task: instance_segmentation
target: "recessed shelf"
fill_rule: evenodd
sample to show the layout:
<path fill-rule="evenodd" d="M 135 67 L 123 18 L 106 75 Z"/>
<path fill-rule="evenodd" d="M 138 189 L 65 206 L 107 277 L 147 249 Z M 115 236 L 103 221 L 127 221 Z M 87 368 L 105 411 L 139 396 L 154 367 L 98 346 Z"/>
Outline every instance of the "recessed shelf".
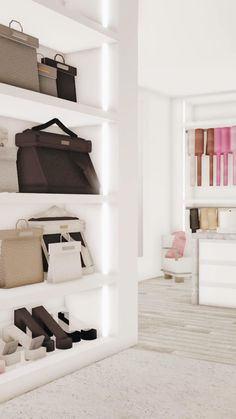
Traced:
<path fill-rule="evenodd" d="M 203 129 L 211 128 L 224 127 L 228 127 L 235 126 L 236 124 L 236 120 L 235 118 L 231 118 L 229 119 L 220 119 L 206 120 L 190 121 L 185 123 L 184 126 L 185 130 L 190 129 L 205 128 Z"/>
<path fill-rule="evenodd" d="M 100 350 L 107 347 L 116 345 L 116 339 L 109 337 L 99 337 L 98 339 L 91 341 L 82 341 L 78 343 L 74 343 L 72 348 L 67 350 L 56 350 L 52 352 L 47 354 L 44 358 L 34 361 L 23 361 L 17 364 L 12 368 L 1 374 L 0 385 L 8 384 L 12 381 L 20 378 L 26 375 L 34 373 L 41 370 L 43 368 L 51 367 L 55 365 L 59 364 L 61 370 L 62 369 L 64 362 L 70 363 L 70 359 L 74 361 L 75 356 L 79 361 L 80 356 L 87 355 L 89 360 L 89 354 L 95 353 Z"/>
<path fill-rule="evenodd" d="M 224 208 L 235 208 L 236 206 L 236 200 L 222 200 L 202 199 L 191 199 L 193 200 L 188 200 L 184 202 L 184 205 L 186 209 L 193 208 L 209 207 Z"/>
<path fill-rule="evenodd" d="M 0 23 L 8 26 L 9 22 L 13 19 L 20 21 L 24 29 L 24 32 L 39 38 L 40 45 L 47 47 L 62 53 L 66 53 L 99 47 L 106 42 L 110 43 L 117 40 L 117 36 L 116 32 L 110 30 L 82 15 L 78 11 L 70 9 L 60 0 L 48 1 L 27 0 L 19 1 L 13 0 L 3 1 L 5 2 L 0 12 Z M 47 3 L 50 3 L 50 9 L 47 4 Z"/>
<path fill-rule="evenodd" d="M 0 310 L 8 310 L 27 305 L 33 305 L 42 304 L 49 298 L 61 297 L 102 287 L 106 285 L 114 284 L 116 280 L 116 275 L 104 275 L 100 273 L 96 273 L 92 274 L 86 275 L 79 279 L 56 284 L 53 284 L 46 282 L 8 289 L 0 289 Z"/>
<path fill-rule="evenodd" d="M 40 123 L 42 123 L 50 119 L 57 117 L 66 125 L 70 127 L 74 127 L 96 125 L 101 125 L 103 122 L 116 121 L 116 112 L 106 112 L 101 109 L 81 104 L 43 94 L 2 83 L 0 83 L 0 115 L 13 118 Z"/>
<path fill-rule="evenodd" d="M 0 192 L 0 204 L 43 204 L 41 203 L 50 204 L 66 204 L 91 205 L 100 205 L 105 202 L 110 202 L 110 196 L 96 195 L 91 195 L 69 194 L 61 194 L 27 193 L 5 192 Z"/>

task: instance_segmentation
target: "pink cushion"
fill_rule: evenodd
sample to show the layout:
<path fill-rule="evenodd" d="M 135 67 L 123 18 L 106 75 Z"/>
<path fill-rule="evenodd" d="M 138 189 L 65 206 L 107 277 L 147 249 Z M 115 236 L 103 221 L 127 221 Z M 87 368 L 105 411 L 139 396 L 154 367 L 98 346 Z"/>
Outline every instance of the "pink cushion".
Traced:
<path fill-rule="evenodd" d="M 186 243 L 186 236 L 185 232 L 181 231 L 180 231 L 172 233 L 173 237 L 173 239 L 172 248 L 168 250 L 165 256 L 167 258 L 176 258 L 176 250 L 177 248 L 178 257 L 183 257 Z"/>

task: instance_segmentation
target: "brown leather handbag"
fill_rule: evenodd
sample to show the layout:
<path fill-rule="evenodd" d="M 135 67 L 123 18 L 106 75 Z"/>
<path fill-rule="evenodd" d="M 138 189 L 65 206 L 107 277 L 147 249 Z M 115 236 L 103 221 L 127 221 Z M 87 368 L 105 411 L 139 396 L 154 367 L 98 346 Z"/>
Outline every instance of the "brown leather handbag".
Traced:
<path fill-rule="evenodd" d="M 17 156 L 17 167 L 19 182 L 19 191 L 29 193 L 51 193 L 74 194 L 99 194 L 99 182 L 89 154 L 92 150 L 92 142 L 84 139 L 80 138 L 73 132 L 63 125 L 59 120 L 55 118 L 44 124 L 26 130 L 21 133 L 16 134 L 16 144 L 19 148 Z M 64 135 L 48 132 L 41 131 L 56 123 L 67 135 Z"/>

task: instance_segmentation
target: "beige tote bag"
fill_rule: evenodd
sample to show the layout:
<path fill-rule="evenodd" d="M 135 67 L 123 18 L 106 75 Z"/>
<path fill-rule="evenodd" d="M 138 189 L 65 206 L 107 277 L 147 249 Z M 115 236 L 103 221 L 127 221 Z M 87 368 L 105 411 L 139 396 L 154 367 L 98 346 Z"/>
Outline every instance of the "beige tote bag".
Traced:
<path fill-rule="evenodd" d="M 10 288 L 42 282 L 44 278 L 43 269 L 41 247 L 41 239 L 43 231 L 39 228 L 29 228 L 28 223 L 24 220 L 26 227 L 18 229 L 19 220 L 16 225 L 16 229 L 8 230 L 0 230 L 0 288 Z"/>

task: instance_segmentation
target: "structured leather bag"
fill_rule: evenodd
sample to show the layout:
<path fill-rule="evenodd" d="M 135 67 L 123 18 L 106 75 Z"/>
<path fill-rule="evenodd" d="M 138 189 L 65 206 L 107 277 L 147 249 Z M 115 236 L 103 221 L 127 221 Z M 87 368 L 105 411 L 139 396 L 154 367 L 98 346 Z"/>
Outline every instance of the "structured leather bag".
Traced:
<path fill-rule="evenodd" d="M 59 120 L 55 118 L 44 124 L 26 130 L 21 133 L 16 134 L 16 144 L 19 148 L 17 156 L 17 166 L 20 192 L 37 193 L 52 193 L 75 194 L 99 194 L 99 182 L 89 154 L 93 148 L 91 142 L 81 138 L 64 126 Z M 48 132 L 41 131 L 56 123 L 67 135 L 64 135 Z"/>
<path fill-rule="evenodd" d="M 63 282 L 78 279 L 82 276 L 82 271 L 80 255 L 81 249 L 81 243 L 77 241 L 67 242 L 53 243 L 49 244 L 48 261 L 49 268 L 48 269 L 48 274 L 47 278 L 48 282 L 55 283 Z"/>
<path fill-rule="evenodd" d="M 20 22 L 13 20 L 9 23 L 9 27 L 0 24 L 0 53 L 1 57 L 0 74 L 0 82 L 35 91 L 39 91 L 39 80 L 37 66 L 37 57 L 36 50 L 39 45 L 38 39 L 24 33 Z M 14 22 L 20 27 L 20 31 L 11 27 Z"/>
<path fill-rule="evenodd" d="M 58 97 L 64 99 L 76 102 L 77 100 L 76 96 L 75 77 L 77 74 L 77 69 L 74 67 L 66 64 L 64 57 L 60 54 L 56 54 L 53 59 L 46 57 L 42 58 L 42 63 L 47 65 L 56 69 L 57 73 L 57 77 L 56 81 L 57 85 L 57 93 Z M 62 61 L 59 61 L 55 58 L 60 57 Z"/>
<path fill-rule="evenodd" d="M 57 76 L 57 72 L 55 68 L 48 66 L 47 65 L 42 63 L 38 63 L 39 84 L 40 88 L 40 93 L 46 94 L 48 95 L 57 97 L 57 86 L 56 82 Z"/>
<path fill-rule="evenodd" d="M 47 210 L 32 217 L 28 220 L 30 228 L 31 227 L 43 228 L 43 237 L 42 241 L 43 259 L 44 272 L 48 272 L 48 259 L 49 245 L 55 243 L 61 243 L 77 241 L 81 243 L 81 251 L 80 256 L 83 275 L 84 274 L 94 273 L 94 264 L 85 236 L 85 231 L 86 227 L 85 222 L 62 208 L 54 206 Z"/>
<path fill-rule="evenodd" d="M 16 229 L 10 230 L 0 230 L 0 288 L 10 288 L 42 282 L 44 280 L 41 250 L 41 239 L 43 230 L 39 228 L 29 228 L 27 224 L 25 228 L 18 229 L 19 220 L 16 226 Z"/>

